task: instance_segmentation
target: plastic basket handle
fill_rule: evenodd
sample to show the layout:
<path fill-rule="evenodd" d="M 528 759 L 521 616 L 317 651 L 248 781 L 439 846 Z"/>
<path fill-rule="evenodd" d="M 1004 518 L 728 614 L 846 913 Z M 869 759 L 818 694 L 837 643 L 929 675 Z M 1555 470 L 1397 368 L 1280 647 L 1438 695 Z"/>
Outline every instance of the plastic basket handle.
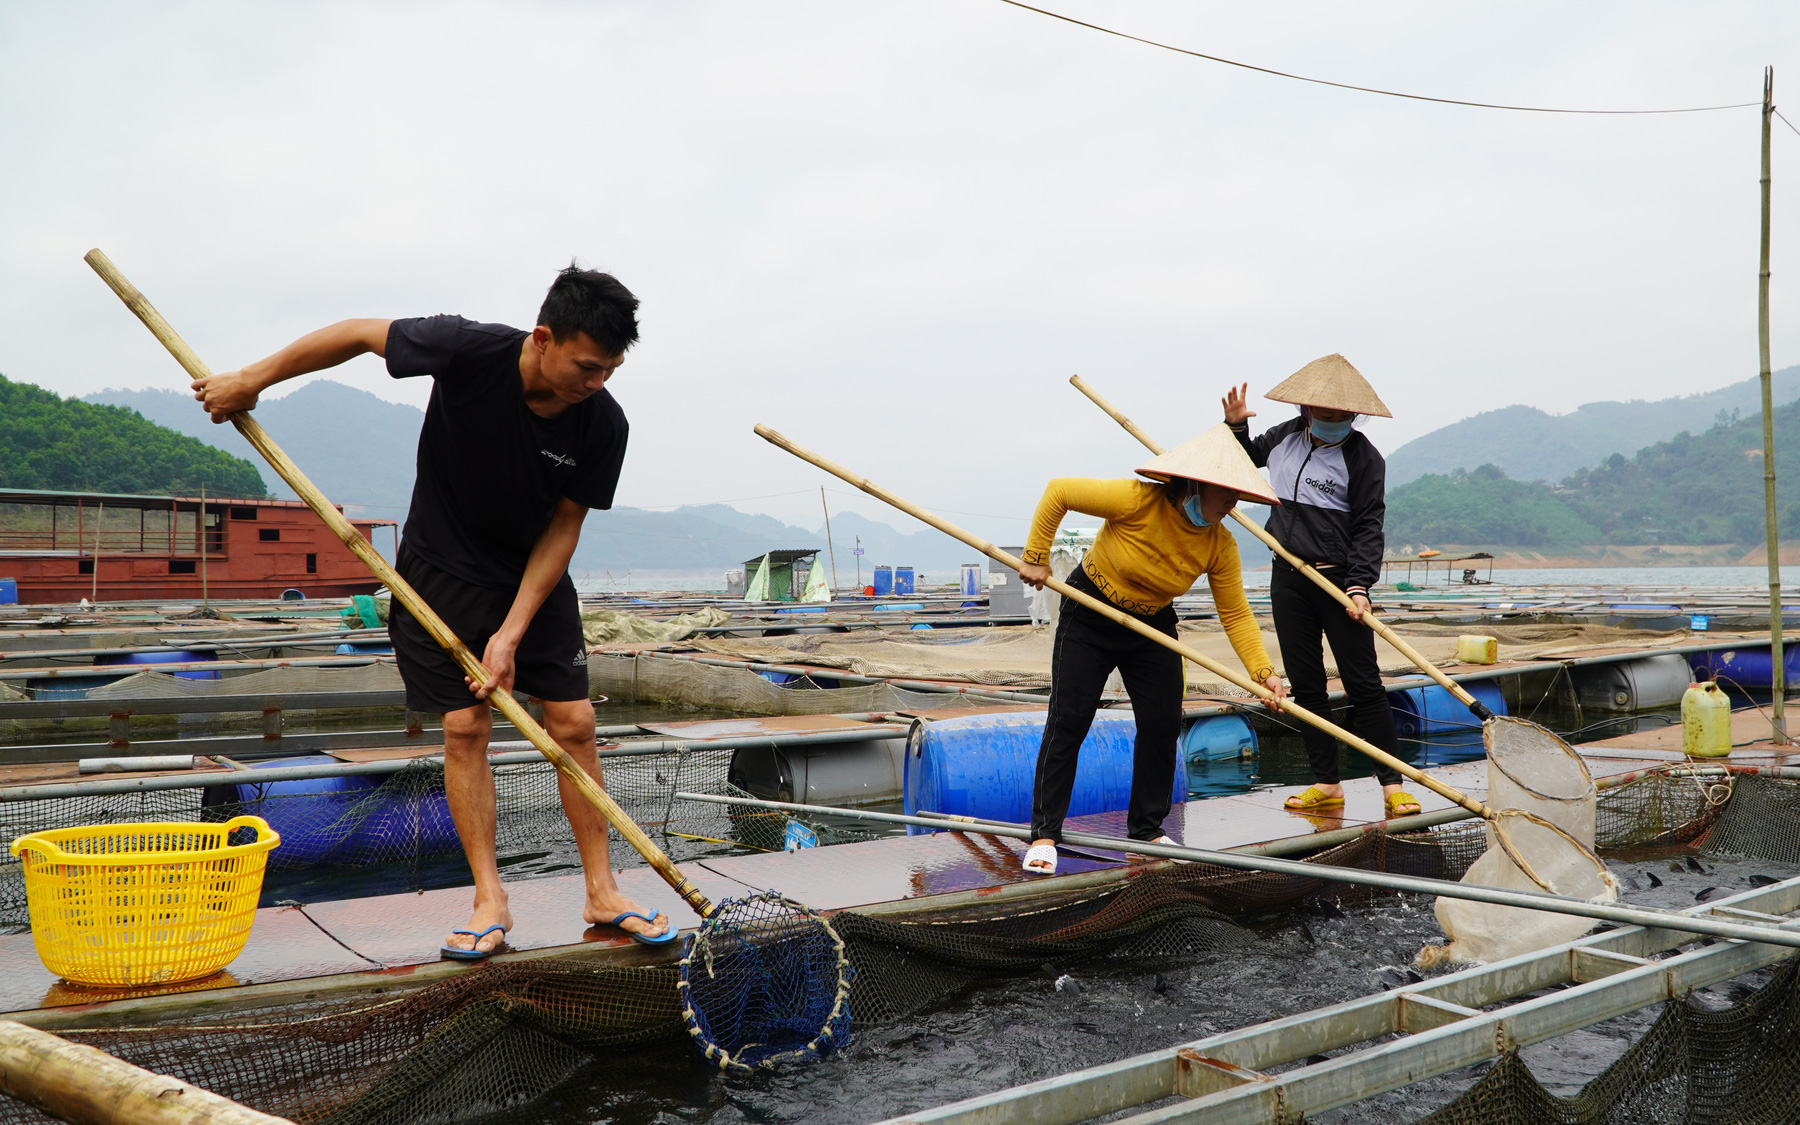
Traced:
<path fill-rule="evenodd" d="M 227 836 L 238 828 L 253 827 L 257 833 L 256 843 L 260 844 L 266 841 L 272 841 L 271 847 L 279 846 L 280 836 L 263 818 L 252 815 L 240 815 L 229 820 L 222 826 Z"/>

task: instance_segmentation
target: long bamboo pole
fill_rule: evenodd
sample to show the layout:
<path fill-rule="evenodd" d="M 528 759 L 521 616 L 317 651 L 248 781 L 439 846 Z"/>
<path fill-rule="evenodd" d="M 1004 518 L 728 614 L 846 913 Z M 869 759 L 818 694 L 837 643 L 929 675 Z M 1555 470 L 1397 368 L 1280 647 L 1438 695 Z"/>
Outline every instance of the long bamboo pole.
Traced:
<path fill-rule="evenodd" d="M 1243 674 L 1233 671 L 1199 651 L 1151 627 L 1111 605 L 1052 577 L 1045 582 L 1050 589 L 1152 640 L 1283 711 L 1327 733 L 1434 792 L 1483 817 L 1491 819 L 1495 814 L 1485 805 L 1286 698 L 1275 704 L 1272 691 Z M 912 503 L 873 482 L 791 441 L 766 425 L 758 424 L 754 431 L 765 440 L 964 543 L 1017 572 L 1024 565 L 1021 560 L 990 543 Z"/>
<path fill-rule="evenodd" d="M 1362 614 L 1361 620 L 1420 669 L 1449 691 L 1483 721 L 1493 718 L 1493 712 L 1478 700 L 1460 684 L 1452 680 L 1371 612 Z M 1266 530 L 1234 507 L 1229 514 L 1272 550 L 1344 606 L 1354 609 L 1354 602 L 1344 591 L 1309 564 L 1291 553 Z M 1165 450 L 1127 417 L 1077 375 L 1070 378 L 1071 384 L 1085 395 L 1156 455 L 1161 455 Z"/>
<path fill-rule="evenodd" d="M 261 1113 L 193 1085 L 134 1066 L 100 1050 L 10 1020 L 0 1022 L 0 1090 L 74 1125 L 292 1125 L 288 1120 Z"/>
<path fill-rule="evenodd" d="M 347 548 L 353 552 L 452 656 L 469 676 L 480 683 L 490 676 L 477 658 L 394 569 L 312 483 L 246 410 L 229 415 L 231 422 Z M 612 824 L 615 829 L 701 917 L 710 916 L 716 908 L 578 764 L 561 748 L 508 691 L 496 689 L 489 700 Z M 211 370 L 101 251 L 93 249 L 84 258 L 194 379 L 211 378 Z"/>
<path fill-rule="evenodd" d="M 1772 740 L 1777 746 L 1790 743 L 1785 724 L 1785 661 L 1780 580 L 1776 466 L 1775 462 L 1769 310 L 1771 211 L 1771 128 L 1774 106 L 1772 99 L 1772 66 L 1765 69 L 1761 142 L 1761 219 L 1758 297 L 1758 332 L 1762 422 L 1766 538 L 1772 666 L 1771 677 Z"/>

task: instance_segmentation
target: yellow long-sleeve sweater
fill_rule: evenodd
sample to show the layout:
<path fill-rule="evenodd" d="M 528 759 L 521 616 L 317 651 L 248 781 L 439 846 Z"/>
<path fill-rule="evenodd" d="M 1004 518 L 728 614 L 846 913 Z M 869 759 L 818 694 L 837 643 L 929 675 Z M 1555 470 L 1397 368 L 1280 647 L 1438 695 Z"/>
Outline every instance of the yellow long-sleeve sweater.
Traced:
<path fill-rule="evenodd" d="M 1023 559 L 1028 563 L 1047 565 L 1054 535 L 1067 511 L 1074 510 L 1105 520 L 1084 561 L 1084 570 L 1111 602 L 1139 616 L 1153 614 L 1187 591 L 1202 573 L 1206 574 L 1220 620 L 1234 649 L 1253 679 L 1261 681 L 1274 671 L 1243 590 L 1240 558 L 1234 537 L 1224 526 L 1195 527 L 1166 495 L 1162 484 L 1134 479 L 1057 478 L 1050 481 L 1035 512 Z"/>

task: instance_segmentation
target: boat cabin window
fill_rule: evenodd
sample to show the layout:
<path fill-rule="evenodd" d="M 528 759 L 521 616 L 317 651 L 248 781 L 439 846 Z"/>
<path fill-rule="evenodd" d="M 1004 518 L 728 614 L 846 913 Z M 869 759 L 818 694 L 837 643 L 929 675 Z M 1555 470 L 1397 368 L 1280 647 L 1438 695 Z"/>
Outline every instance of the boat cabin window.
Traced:
<path fill-rule="evenodd" d="M 230 510 L 230 519 L 254 521 L 258 518 L 258 509 L 254 507 L 232 506 Z"/>
<path fill-rule="evenodd" d="M 310 574 L 317 574 L 317 553 L 308 553 L 306 556 L 306 572 Z"/>
<path fill-rule="evenodd" d="M 78 560 L 78 574 L 85 575 L 90 575 L 94 573 L 95 561 L 91 558 Z"/>
<path fill-rule="evenodd" d="M 196 574 L 196 562 L 192 560 L 170 559 L 168 563 L 168 574 Z"/>
<path fill-rule="evenodd" d="M 259 540 L 264 542 L 279 541 L 280 537 L 280 528 L 258 528 Z"/>

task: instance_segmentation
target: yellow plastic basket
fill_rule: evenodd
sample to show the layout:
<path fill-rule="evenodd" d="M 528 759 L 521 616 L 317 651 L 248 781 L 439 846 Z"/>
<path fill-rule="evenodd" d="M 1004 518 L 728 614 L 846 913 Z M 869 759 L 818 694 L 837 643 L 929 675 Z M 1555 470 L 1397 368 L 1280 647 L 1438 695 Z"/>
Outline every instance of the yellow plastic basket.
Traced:
<path fill-rule="evenodd" d="M 241 953 L 251 929 L 269 851 L 279 845 L 279 835 L 260 817 L 240 816 L 222 823 L 123 823 L 54 830 L 16 839 L 9 850 L 21 859 L 35 947 L 47 969 L 82 985 L 137 985 L 194 980 L 218 971 Z M 235 829 L 255 828 L 255 842 L 233 846 L 228 841 Z"/>

